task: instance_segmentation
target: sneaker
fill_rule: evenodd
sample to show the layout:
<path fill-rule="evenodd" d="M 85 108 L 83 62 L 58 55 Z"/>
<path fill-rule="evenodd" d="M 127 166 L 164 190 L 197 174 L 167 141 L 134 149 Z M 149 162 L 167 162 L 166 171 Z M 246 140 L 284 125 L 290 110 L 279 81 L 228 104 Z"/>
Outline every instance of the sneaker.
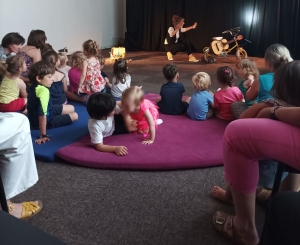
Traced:
<path fill-rule="evenodd" d="M 168 61 L 169 60 L 173 60 L 172 53 L 171 52 L 167 52 Z"/>
<path fill-rule="evenodd" d="M 157 119 L 156 122 L 157 125 L 159 125 L 163 123 L 163 120 L 161 119 Z"/>
<path fill-rule="evenodd" d="M 199 60 L 197 60 L 194 56 L 190 56 L 192 57 L 189 57 L 189 61 L 192 62 L 199 62 Z"/>

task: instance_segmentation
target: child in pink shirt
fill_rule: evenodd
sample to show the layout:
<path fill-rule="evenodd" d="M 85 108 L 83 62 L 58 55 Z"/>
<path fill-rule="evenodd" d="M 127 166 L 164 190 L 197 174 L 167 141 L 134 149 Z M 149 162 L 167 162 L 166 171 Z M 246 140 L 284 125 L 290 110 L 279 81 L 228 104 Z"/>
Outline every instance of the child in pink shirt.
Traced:
<path fill-rule="evenodd" d="M 231 110 L 231 104 L 234 102 L 243 101 L 244 98 L 242 93 L 238 87 L 234 86 L 233 87 L 234 79 L 233 71 L 230 67 L 226 66 L 225 66 L 218 68 L 216 76 L 217 76 L 217 80 L 220 86 L 220 90 L 215 93 L 214 96 L 214 106 L 216 110 L 215 115 L 221 119 L 228 120 L 234 120 L 234 117 Z"/>

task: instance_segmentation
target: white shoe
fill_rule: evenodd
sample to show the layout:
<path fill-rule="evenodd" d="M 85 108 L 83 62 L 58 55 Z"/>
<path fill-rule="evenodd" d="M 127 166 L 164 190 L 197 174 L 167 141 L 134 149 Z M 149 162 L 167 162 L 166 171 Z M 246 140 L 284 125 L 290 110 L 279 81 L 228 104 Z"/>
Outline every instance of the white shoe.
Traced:
<path fill-rule="evenodd" d="M 163 120 L 161 119 L 157 119 L 156 122 L 157 125 L 159 125 L 163 123 Z"/>

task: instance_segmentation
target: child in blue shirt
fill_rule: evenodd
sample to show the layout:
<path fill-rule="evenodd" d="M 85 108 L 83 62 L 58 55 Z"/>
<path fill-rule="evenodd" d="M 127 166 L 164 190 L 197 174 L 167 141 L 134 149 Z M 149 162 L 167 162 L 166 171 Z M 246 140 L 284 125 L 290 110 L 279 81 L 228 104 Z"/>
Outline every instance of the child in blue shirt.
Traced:
<path fill-rule="evenodd" d="M 213 99 L 213 94 L 207 90 L 211 82 L 210 76 L 207 73 L 203 72 L 198 72 L 198 73 L 194 75 L 192 79 L 193 85 L 196 91 L 194 93 L 190 99 L 189 106 L 187 110 L 187 113 L 189 117 L 193 120 L 201 120 L 201 121 L 205 120 L 209 118 L 213 115 L 213 111 L 212 108 L 214 108 Z"/>
<path fill-rule="evenodd" d="M 163 68 L 163 72 L 164 76 L 167 81 L 167 83 L 162 85 L 160 93 L 160 96 L 156 101 L 161 113 L 165 114 L 174 115 L 180 115 L 186 112 L 187 109 L 189 105 L 188 102 L 182 100 L 183 93 L 185 92 L 184 86 L 180 83 L 178 83 L 179 78 L 179 74 L 177 66 L 174 64 L 168 64 L 164 67 Z"/>

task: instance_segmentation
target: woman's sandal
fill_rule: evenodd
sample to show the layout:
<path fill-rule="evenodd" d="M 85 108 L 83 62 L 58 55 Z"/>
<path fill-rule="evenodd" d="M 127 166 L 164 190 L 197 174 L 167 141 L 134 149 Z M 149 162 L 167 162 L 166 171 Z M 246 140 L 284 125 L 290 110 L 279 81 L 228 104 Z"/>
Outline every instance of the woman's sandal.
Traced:
<path fill-rule="evenodd" d="M 261 188 L 257 190 L 256 195 L 256 200 L 259 205 L 260 203 L 260 205 L 265 207 L 268 203 L 268 202 L 270 199 L 272 192 L 272 190 L 270 190 L 263 188 Z"/>
<path fill-rule="evenodd" d="M 38 202 L 36 205 L 36 203 L 32 201 L 28 202 L 23 202 L 22 205 L 22 211 L 20 219 L 24 220 L 32 217 L 39 213 L 43 207 L 43 203 L 39 200 L 36 201 Z M 9 206 L 9 211 L 12 211 L 14 207 L 12 202 Z"/>
<path fill-rule="evenodd" d="M 213 224 L 216 230 L 221 234 L 229 239 L 235 244 L 244 245 L 237 233 L 233 225 L 233 222 L 234 216 L 231 216 L 221 211 L 218 211 L 214 213 L 213 218 Z M 227 218 L 228 220 L 228 221 L 226 225 Z"/>

